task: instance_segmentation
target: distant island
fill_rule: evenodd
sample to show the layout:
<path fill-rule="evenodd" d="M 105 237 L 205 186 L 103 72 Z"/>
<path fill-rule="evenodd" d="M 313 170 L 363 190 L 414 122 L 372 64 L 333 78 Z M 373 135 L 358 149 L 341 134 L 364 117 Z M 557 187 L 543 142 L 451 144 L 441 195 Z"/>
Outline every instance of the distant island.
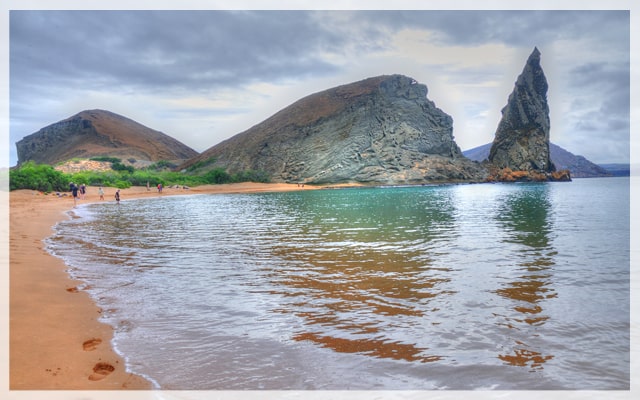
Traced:
<path fill-rule="evenodd" d="M 575 155 L 559 146 L 550 142 L 550 154 L 551 160 L 558 169 L 566 169 L 571 171 L 571 177 L 576 178 L 607 177 L 618 176 L 629 176 L 630 172 L 630 168 L 629 164 L 605 164 L 599 165 L 594 163 L 579 155 Z M 463 155 L 468 158 L 475 161 L 482 161 L 487 160 L 492 143 L 487 144 L 463 151 Z"/>
<path fill-rule="evenodd" d="M 626 176 L 630 176 L 630 164 L 626 163 L 613 163 L 609 164 L 600 164 L 600 166 L 609 172 L 613 176 L 617 177 Z"/>

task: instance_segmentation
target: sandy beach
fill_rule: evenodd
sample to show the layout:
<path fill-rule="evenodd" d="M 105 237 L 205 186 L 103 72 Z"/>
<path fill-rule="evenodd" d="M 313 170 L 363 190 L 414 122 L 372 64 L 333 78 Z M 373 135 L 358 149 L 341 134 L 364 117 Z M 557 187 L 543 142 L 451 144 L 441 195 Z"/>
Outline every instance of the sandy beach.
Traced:
<path fill-rule="evenodd" d="M 71 195 L 59 197 L 54 193 L 46 195 L 32 190 L 20 190 L 9 193 L 10 228 L 9 233 L 9 323 L 9 390 L 152 390 L 151 383 L 139 376 L 126 372 L 124 359 L 114 352 L 110 344 L 113 336 L 112 327 L 99 321 L 101 311 L 86 292 L 79 290 L 81 283 L 70 278 L 63 262 L 46 251 L 43 240 L 53 233 L 52 228 L 57 223 L 71 217 L 68 211 L 74 207 Z M 300 187 L 294 184 L 272 184 L 242 183 L 240 184 L 208 185 L 188 189 L 176 188 L 164 188 L 161 195 L 155 188 L 135 187 L 120 190 L 122 201 L 138 198 L 190 194 L 267 192 L 276 191 L 313 190 L 312 186 Z M 85 199 L 77 203 L 82 204 L 100 201 L 97 187 L 89 187 Z M 114 202 L 115 188 L 105 188 L 104 201 Z"/>

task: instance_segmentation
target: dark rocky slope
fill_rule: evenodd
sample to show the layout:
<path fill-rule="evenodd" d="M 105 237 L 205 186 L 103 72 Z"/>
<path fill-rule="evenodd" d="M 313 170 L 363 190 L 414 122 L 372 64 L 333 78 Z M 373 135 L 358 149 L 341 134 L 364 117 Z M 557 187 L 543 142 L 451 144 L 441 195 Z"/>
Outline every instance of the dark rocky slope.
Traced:
<path fill-rule="evenodd" d="M 550 172 L 555 170 L 549 154 L 549 136 L 550 128 L 549 109 L 546 96 L 548 88 L 546 78 L 540 65 L 540 53 L 536 47 L 529 57 L 522 72 L 518 77 L 513 90 L 508 99 L 507 105 L 501 110 L 502 114 L 489 155 L 488 160 L 495 166 L 499 168 L 510 168 L 514 170 Z"/>
<path fill-rule="evenodd" d="M 464 157 L 452 137 L 452 118 L 427 99 L 427 87 L 406 76 L 393 75 L 375 77 L 310 95 L 292 104 L 261 123 L 209 149 L 180 167 L 183 169 L 205 164 L 205 168 L 222 167 L 230 172 L 257 170 L 267 172 L 273 181 L 282 182 L 331 183 L 354 182 L 390 184 L 413 184 L 442 181 L 477 181 L 486 178 L 486 169 Z"/>
<path fill-rule="evenodd" d="M 31 160 L 41 163 L 55 164 L 74 158 L 89 158 L 99 156 L 105 156 L 148 161 L 154 161 L 165 160 L 179 163 L 196 156 L 198 152 L 169 136 L 163 133 L 144 126 L 132 120 L 111 112 L 102 110 L 87 110 L 79 113 L 67 119 L 47 126 L 17 142 L 18 164 Z"/>

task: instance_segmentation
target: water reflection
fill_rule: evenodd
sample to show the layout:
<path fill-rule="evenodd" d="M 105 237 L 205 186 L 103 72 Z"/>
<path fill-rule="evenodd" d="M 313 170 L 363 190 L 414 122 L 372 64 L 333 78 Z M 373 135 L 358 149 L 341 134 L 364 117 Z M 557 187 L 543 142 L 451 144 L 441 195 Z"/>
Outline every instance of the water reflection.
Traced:
<path fill-rule="evenodd" d="M 338 352 L 357 353 L 374 357 L 423 362 L 438 361 L 440 356 L 429 353 L 428 334 L 422 330 L 431 322 L 430 314 L 437 310 L 429 302 L 436 297 L 453 294 L 441 286 L 450 280 L 449 268 L 436 268 L 431 264 L 440 244 L 455 235 L 452 203 L 448 191 L 425 188 L 408 188 L 404 190 L 393 189 L 349 190 L 336 191 L 330 202 L 304 201 L 286 196 L 281 197 L 278 208 L 290 210 L 291 216 L 304 215 L 307 220 L 274 227 L 269 236 L 276 238 L 271 245 L 271 254 L 283 262 L 262 271 L 276 288 L 271 292 L 287 299 L 278 312 L 295 314 L 303 322 L 294 334 L 294 340 L 309 341 Z M 411 191 L 412 196 L 405 196 L 405 191 Z M 311 192 L 298 196 L 314 196 Z"/>
<path fill-rule="evenodd" d="M 115 345 L 130 358 L 134 370 L 156 378 L 163 388 L 188 389 L 438 389 L 624 389 L 629 387 L 629 258 L 628 211 L 628 197 L 619 201 L 614 179 L 584 180 L 567 185 L 465 185 L 408 189 L 369 189 L 272 194 L 175 197 L 91 206 L 91 215 L 64 224 L 52 242 L 53 250 L 72 265 L 74 276 L 88 282 L 82 289 L 90 292 L 104 311 L 101 318 L 115 327 Z"/>
<path fill-rule="evenodd" d="M 513 265 L 502 266 L 501 274 L 507 282 L 494 293 L 512 302 L 512 309 L 515 313 L 504 315 L 495 315 L 499 320 L 498 324 L 509 329 L 507 336 L 513 340 L 510 351 L 504 354 L 499 354 L 498 358 L 511 365 L 527 367 L 533 369 L 542 369 L 543 364 L 554 357 L 534 349 L 533 343 L 537 337 L 536 327 L 542 326 L 549 318 L 544 312 L 545 301 L 555 298 L 557 294 L 553 288 L 552 269 L 556 253 L 551 244 L 550 236 L 553 230 L 549 216 L 551 205 L 549 198 L 549 186 L 545 184 L 533 184 L 516 188 L 501 201 L 496 218 L 504 233 L 503 242 L 510 243 L 513 250 Z"/>

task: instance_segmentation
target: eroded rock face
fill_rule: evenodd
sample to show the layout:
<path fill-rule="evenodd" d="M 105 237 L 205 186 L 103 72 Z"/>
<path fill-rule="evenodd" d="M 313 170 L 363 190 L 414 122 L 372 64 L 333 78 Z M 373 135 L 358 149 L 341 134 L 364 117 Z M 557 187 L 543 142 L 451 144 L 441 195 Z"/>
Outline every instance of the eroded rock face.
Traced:
<path fill-rule="evenodd" d="M 181 168 L 214 159 L 212 166 L 221 166 L 232 172 L 255 170 L 267 172 L 273 181 L 319 183 L 357 182 L 391 184 L 414 184 L 434 181 L 481 180 L 486 172 L 480 165 L 463 157 L 452 135 L 452 118 L 427 99 L 427 87 L 406 76 L 392 75 L 371 78 L 311 95 L 298 101 L 256 126 L 204 152 Z"/>
<path fill-rule="evenodd" d="M 549 108 L 546 97 L 548 86 L 546 78 L 540 64 L 540 53 L 536 47 L 529 57 L 523 70 L 517 80 L 513 91 L 509 96 L 507 105 L 502 109 L 502 118 L 498 126 L 494 140 L 488 158 L 492 165 L 499 168 L 508 168 L 515 171 L 551 172 L 556 169 L 550 159 L 549 138 L 550 129 Z"/>

